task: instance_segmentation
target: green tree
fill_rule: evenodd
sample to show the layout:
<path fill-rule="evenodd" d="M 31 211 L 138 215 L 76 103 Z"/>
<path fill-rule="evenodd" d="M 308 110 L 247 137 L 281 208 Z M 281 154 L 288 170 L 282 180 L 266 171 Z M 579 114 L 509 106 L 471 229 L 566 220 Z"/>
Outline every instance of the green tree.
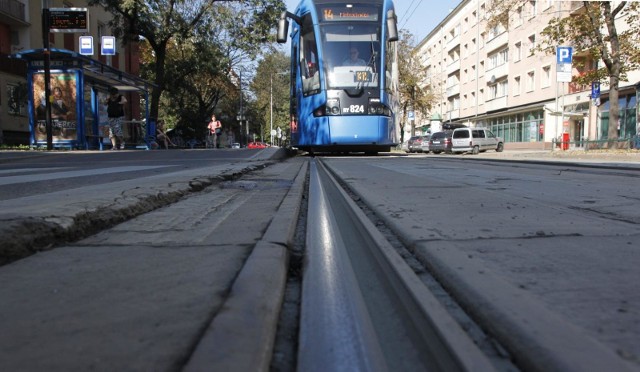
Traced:
<path fill-rule="evenodd" d="M 167 52 L 172 41 L 182 41 L 187 40 L 197 33 L 207 29 L 215 31 L 228 42 L 222 49 L 227 56 L 257 53 L 257 46 L 269 40 L 269 35 L 284 5 L 282 0 L 247 0 L 235 3 L 227 2 L 221 4 L 223 0 L 89 0 L 88 5 L 99 5 L 114 15 L 109 25 L 114 31 L 115 36 L 126 42 L 144 39 L 153 51 L 153 62 L 154 82 L 158 87 L 152 91 L 150 107 L 151 117 L 158 117 L 160 97 L 167 86 Z"/>
<path fill-rule="evenodd" d="M 398 45 L 399 85 L 400 97 L 400 127 L 404 128 L 407 118 L 408 112 L 412 110 L 416 113 L 426 116 L 432 108 L 434 102 L 436 98 L 432 91 L 426 88 L 427 74 L 428 67 L 423 65 L 416 49 L 414 37 L 408 30 L 400 30 L 400 39 Z M 412 126 L 411 133 L 413 134 L 416 128 Z M 401 137 L 405 132 L 401 131 Z M 401 141 L 405 141 L 402 137 Z"/>
<path fill-rule="evenodd" d="M 638 34 L 640 27 L 638 19 L 638 2 L 582 1 L 582 7 L 574 11 L 568 16 L 553 17 L 541 33 L 542 39 L 537 50 L 549 54 L 554 54 L 557 45 L 566 45 L 574 47 L 574 55 L 587 57 L 574 59 L 574 64 L 583 73 L 573 77 L 573 81 L 579 84 L 589 84 L 594 81 L 601 81 L 605 85 L 609 85 L 609 100 L 610 104 L 608 138 L 612 142 L 618 138 L 617 124 L 619 117 L 619 82 L 626 80 L 626 72 L 639 69 Z M 492 5 L 492 10 L 489 15 L 488 28 L 500 23 L 508 27 L 508 20 L 510 15 L 526 6 L 529 1 L 496 0 Z M 624 16 L 629 27 L 622 31 L 618 29 L 621 22 L 615 21 Z M 588 65 L 593 61 L 601 61 L 602 65 L 597 68 Z"/>
<path fill-rule="evenodd" d="M 255 93 L 256 100 L 255 104 L 255 108 L 257 112 L 258 126 L 259 132 L 263 140 L 269 138 L 270 140 L 271 120 L 271 110 L 273 113 L 273 130 L 280 128 L 283 132 L 288 128 L 290 112 L 289 110 L 290 104 L 290 88 L 289 81 L 290 57 L 282 52 L 276 51 L 272 51 L 263 58 L 258 64 L 255 76 L 250 85 L 251 90 Z M 271 107 L 271 98 L 273 98 L 273 104 Z"/>

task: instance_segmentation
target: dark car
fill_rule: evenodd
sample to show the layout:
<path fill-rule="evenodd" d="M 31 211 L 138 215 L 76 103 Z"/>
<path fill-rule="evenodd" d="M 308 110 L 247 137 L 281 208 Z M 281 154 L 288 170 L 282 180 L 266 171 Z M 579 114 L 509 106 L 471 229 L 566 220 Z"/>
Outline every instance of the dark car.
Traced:
<path fill-rule="evenodd" d="M 429 150 L 433 152 L 434 154 L 438 154 L 442 152 L 450 153 L 452 148 L 452 131 L 444 131 L 440 132 L 432 133 L 429 143 Z"/>
<path fill-rule="evenodd" d="M 422 146 L 422 141 L 423 141 L 425 137 L 423 136 L 414 136 L 409 139 L 408 144 L 408 152 L 410 153 L 417 152 L 421 152 L 423 151 Z"/>

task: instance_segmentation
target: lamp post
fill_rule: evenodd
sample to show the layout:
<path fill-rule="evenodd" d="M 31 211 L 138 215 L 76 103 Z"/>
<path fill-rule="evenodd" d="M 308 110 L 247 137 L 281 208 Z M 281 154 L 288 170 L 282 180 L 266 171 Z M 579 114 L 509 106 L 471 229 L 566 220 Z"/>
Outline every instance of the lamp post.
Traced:
<path fill-rule="evenodd" d="M 283 71 L 281 72 L 271 72 L 270 77 L 270 143 L 272 146 L 274 141 L 273 134 L 273 76 L 274 74 L 279 75 L 284 75 L 289 73 L 289 71 Z"/>

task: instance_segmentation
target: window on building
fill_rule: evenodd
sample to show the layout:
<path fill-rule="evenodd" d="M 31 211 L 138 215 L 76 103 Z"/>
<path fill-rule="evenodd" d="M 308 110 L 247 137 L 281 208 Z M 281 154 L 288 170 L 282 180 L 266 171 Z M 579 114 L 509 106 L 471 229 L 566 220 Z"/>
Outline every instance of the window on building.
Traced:
<path fill-rule="evenodd" d="M 475 80 L 476 76 L 476 66 L 474 65 L 472 66 L 471 67 L 471 72 L 470 79 L 471 81 Z"/>
<path fill-rule="evenodd" d="M 518 96 L 520 94 L 521 88 L 521 80 L 520 76 L 516 76 L 515 78 L 514 76 L 514 81 L 513 94 L 514 96 Z"/>
<path fill-rule="evenodd" d="M 493 84 L 488 86 L 488 100 L 491 100 L 497 98 L 498 94 L 498 89 L 497 84 Z"/>
<path fill-rule="evenodd" d="M 478 98 L 478 103 L 479 105 L 484 103 L 484 89 L 480 89 L 479 91 Z"/>
<path fill-rule="evenodd" d="M 471 94 L 471 106 L 476 106 L 477 104 L 477 99 L 476 94 L 477 93 L 473 92 Z"/>
<path fill-rule="evenodd" d="M 549 87 L 551 84 L 551 67 L 548 65 L 542 68 L 542 76 L 541 87 L 544 88 Z"/>
<path fill-rule="evenodd" d="M 529 54 L 532 55 L 535 53 L 536 43 L 536 38 L 535 34 L 528 36 L 529 44 L 530 48 L 529 49 Z"/>
<path fill-rule="evenodd" d="M 529 0 L 529 4 L 530 18 L 531 18 L 535 17 L 537 14 L 537 0 L 531 0 L 530 2 Z"/>
<path fill-rule="evenodd" d="M 489 70 L 500 66 L 503 65 L 508 62 L 508 48 L 499 51 L 487 57 L 488 61 L 487 68 Z"/>
<path fill-rule="evenodd" d="M 514 46 L 514 61 L 517 62 L 521 60 L 522 56 L 522 44 L 521 42 L 517 42 Z"/>
<path fill-rule="evenodd" d="M 446 111 L 450 111 L 457 110 L 460 108 L 460 96 L 454 96 L 448 100 L 447 106 L 448 110 Z"/>
<path fill-rule="evenodd" d="M 526 90 L 528 92 L 532 92 L 535 88 L 535 71 L 530 71 L 527 73 Z"/>
<path fill-rule="evenodd" d="M 544 10 L 545 8 L 545 10 L 551 8 L 551 7 L 553 4 L 555 0 L 545 0 Z"/>
<path fill-rule="evenodd" d="M 497 91 L 498 97 L 503 97 L 508 95 L 508 81 L 509 80 L 505 79 L 502 81 L 498 82 L 498 93 Z"/>
<path fill-rule="evenodd" d="M 524 22 L 524 14 L 523 7 L 521 6 L 516 9 L 515 18 L 515 25 L 516 27 L 521 26 Z"/>

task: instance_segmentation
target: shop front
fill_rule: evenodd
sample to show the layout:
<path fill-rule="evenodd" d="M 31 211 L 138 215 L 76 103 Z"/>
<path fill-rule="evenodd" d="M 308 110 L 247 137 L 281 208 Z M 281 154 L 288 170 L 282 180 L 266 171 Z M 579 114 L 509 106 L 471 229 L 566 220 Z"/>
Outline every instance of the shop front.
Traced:
<path fill-rule="evenodd" d="M 114 87 L 132 103 L 126 123 L 125 132 L 125 141 L 132 146 L 149 149 L 155 133 L 152 125 L 143 125 L 149 122 L 149 94 L 152 84 L 100 62 L 68 50 L 51 49 L 50 86 L 51 128 L 53 147 L 58 148 L 87 149 L 103 148 L 103 144 L 109 143 L 105 100 L 108 94 L 109 88 Z M 35 147 L 47 147 L 46 97 L 45 89 L 44 50 L 38 49 L 15 54 L 11 57 L 27 61 L 28 112 L 30 131 L 30 146 Z M 144 109 L 138 109 L 143 98 Z"/>

